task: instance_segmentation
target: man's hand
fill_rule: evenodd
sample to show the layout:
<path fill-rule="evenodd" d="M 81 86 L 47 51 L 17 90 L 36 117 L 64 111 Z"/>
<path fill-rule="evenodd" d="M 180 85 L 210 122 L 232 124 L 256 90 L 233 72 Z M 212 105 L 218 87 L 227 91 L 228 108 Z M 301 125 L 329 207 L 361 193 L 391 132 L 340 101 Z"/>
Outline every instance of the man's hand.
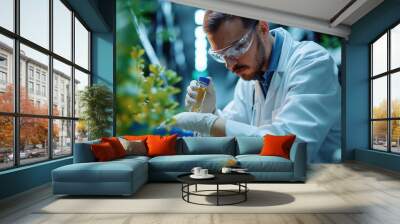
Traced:
<path fill-rule="evenodd" d="M 200 112 L 203 113 L 214 113 L 216 108 L 216 98 L 215 89 L 211 77 L 207 77 L 211 80 L 207 88 L 206 95 L 204 99 L 202 107 L 200 108 Z M 196 102 L 197 93 L 196 90 L 196 80 L 192 80 L 187 88 L 187 93 L 185 99 L 185 108 L 189 110 Z"/>
<path fill-rule="evenodd" d="M 211 128 L 213 127 L 214 123 L 218 118 L 219 117 L 215 115 L 210 113 L 184 112 L 183 112 L 174 116 L 175 121 L 176 119 L 176 123 L 174 126 L 182 129 L 194 131 L 204 134 L 210 135 Z"/>

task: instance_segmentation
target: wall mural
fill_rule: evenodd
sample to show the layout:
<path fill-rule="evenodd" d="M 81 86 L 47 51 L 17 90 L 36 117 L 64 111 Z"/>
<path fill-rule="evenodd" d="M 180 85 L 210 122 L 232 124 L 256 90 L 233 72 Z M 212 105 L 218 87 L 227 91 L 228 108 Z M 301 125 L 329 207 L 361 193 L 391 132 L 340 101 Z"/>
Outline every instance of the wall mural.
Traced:
<path fill-rule="evenodd" d="M 117 47 L 116 107 L 117 135 L 134 134 L 169 134 L 176 133 L 181 136 L 201 136 L 221 134 L 234 136 L 271 134 L 280 135 L 291 133 L 303 141 L 312 142 L 309 148 L 315 152 L 313 161 L 340 161 L 340 93 L 341 38 L 294 27 L 283 26 L 276 24 L 245 19 L 240 21 L 239 26 L 233 21 L 235 30 L 222 20 L 218 26 L 218 18 L 225 15 L 216 12 L 207 14 L 205 10 L 164 1 L 127 1 L 117 0 Z M 213 87 L 207 88 L 202 107 L 191 109 L 198 94 L 188 97 L 187 88 L 194 85 L 193 79 L 198 81 L 201 77 L 208 77 L 211 81 L 203 81 L 202 85 L 209 85 Z M 219 119 L 224 120 L 223 129 L 207 126 L 207 123 L 214 123 Z M 276 68 L 269 76 L 267 71 L 261 69 L 264 61 L 268 61 L 270 65 L 264 68 Z M 266 29 L 274 37 L 268 46 L 268 34 L 261 35 Z M 204 30 L 203 23 L 205 17 L 210 21 Z M 217 33 L 222 29 L 226 29 L 225 36 Z M 214 39 L 206 38 L 209 33 L 214 34 Z M 264 52 L 271 52 L 268 57 L 264 57 Z M 274 66 L 270 66 L 274 63 L 272 58 L 277 58 Z M 300 43 L 296 41 L 309 41 Z"/>

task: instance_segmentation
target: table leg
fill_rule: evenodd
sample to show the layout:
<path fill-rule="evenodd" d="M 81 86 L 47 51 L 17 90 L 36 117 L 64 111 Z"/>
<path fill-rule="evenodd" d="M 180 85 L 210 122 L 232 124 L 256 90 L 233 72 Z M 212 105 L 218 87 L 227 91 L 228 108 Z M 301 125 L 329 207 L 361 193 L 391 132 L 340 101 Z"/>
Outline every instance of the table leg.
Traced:
<path fill-rule="evenodd" d="M 217 184 L 217 206 L 219 206 L 219 184 Z"/>
<path fill-rule="evenodd" d="M 247 185 L 247 181 L 245 184 L 245 201 L 247 201 L 247 191 L 248 193 Z"/>
<path fill-rule="evenodd" d="M 197 184 L 195 184 L 195 192 L 197 192 L 198 191 L 197 186 Z"/>

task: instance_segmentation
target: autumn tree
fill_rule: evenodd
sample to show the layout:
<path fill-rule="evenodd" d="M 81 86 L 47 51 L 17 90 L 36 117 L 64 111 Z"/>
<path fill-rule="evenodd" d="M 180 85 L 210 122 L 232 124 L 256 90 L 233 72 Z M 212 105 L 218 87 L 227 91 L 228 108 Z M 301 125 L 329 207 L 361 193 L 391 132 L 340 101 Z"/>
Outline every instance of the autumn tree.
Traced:
<path fill-rule="evenodd" d="M 373 134 L 374 139 L 386 139 L 387 133 L 387 121 L 375 121 L 373 125 Z M 387 102 L 388 101 L 384 100 L 378 104 L 378 106 L 373 107 L 373 118 L 388 118 L 387 106 Z M 400 122 L 396 120 L 392 120 L 391 123 L 391 135 L 392 142 L 398 142 L 400 137 Z M 400 100 L 396 98 L 391 101 L 391 117 L 394 118 L 400 118 Z"/>
<path fill-rule="evenodd" d="M 48 131 L 48 118 L 43 118 L 21 117 L 20 120 L 20 148 L 24 149 L 26 145 L 33 145 L 42 144 L 43 146 L 47 143 Z M 12 149 L 13 145 L 13 121 L 12 116 L 0 116 L 0 148 Z M 42 106 L 47 104 L 34 105 L 34 104 L 29 98 L 29 96 L 24 87 L 20 87 L 20 105 L 21 113 L 26 114 L 39 114 L 46 115 L 48 110 L 47 106 Z M 14 102 L 13 92 L 14 90 L 13 85 L 8 85 L 5 92 L 0 94 L 0 111 L 7 112 L 13 112 Z M 55 125 L 53 128 L 53 139 L 59 135 L 59 128 Z"/>

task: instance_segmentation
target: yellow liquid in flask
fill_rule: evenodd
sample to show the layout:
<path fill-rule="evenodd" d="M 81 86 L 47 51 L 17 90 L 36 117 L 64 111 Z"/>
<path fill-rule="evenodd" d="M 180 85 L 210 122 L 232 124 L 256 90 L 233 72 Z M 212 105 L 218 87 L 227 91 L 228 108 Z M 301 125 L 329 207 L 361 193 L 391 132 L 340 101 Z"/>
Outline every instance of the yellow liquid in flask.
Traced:
<path fill-rule="evenodd" d="M 192 107 L 191 112 L 200 112 L 201 107 L 203 103 L 206 93 L 207 87 L 197 87 L 196 90 L 197 93 L 196 102 Z"/>

